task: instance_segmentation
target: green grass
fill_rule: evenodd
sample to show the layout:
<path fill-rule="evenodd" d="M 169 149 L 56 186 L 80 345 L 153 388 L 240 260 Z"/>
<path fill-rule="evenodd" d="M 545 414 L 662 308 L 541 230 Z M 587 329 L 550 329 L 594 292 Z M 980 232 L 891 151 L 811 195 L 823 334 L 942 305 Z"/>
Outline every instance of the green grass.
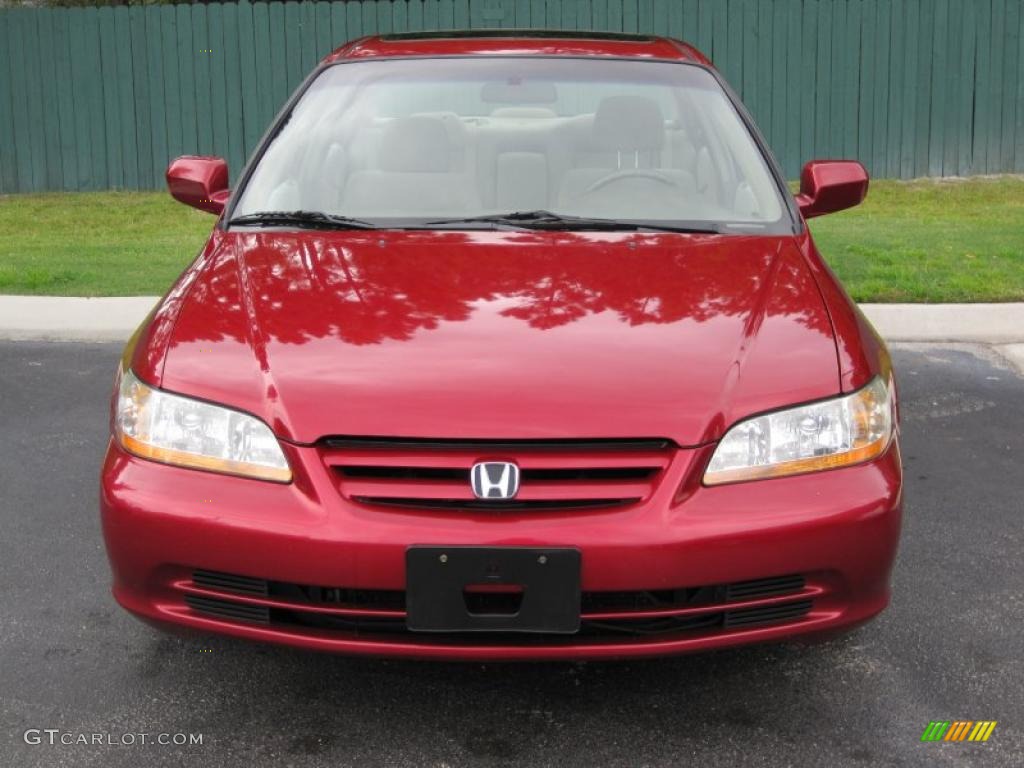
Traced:
<path fill-rule="evenodd" d="M 987 302 L 1024 300 L 1024 176 L 964 179 L 872 182 L 866 202 L 856 208 L 810 221 L 815 242 L 855 300 L 882 302 Z"/>
<path fill-rule="evenodd" d="M 98 192 L 19 195 L 0 197 L 0 293 L 54 295 L 152 295 L 163 293 L 199 251 L 215 220 L 213 216 L 179 204 L 163 193 Z"/>
<path fill-rule="evenodd" d="M 1024 176 L 964 180 L 873 181 L 867 201 L 858 208 L 811 221 L 818 246 L 856 300 L 863 301 L 955 302 L 1024 301 Z M 215 219 L 176 203 L 165 193 L 101 192 L 0 197 L 0 293 L 63 295 L 138 295 L 162 293 L 199 250 Z"/>

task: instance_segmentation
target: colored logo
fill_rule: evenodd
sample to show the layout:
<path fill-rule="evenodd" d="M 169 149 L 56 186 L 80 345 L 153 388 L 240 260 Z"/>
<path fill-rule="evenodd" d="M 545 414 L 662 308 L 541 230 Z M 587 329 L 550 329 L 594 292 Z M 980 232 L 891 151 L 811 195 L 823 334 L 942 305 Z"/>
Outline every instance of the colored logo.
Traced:
<path fill-rule="evenodd" d="M 988 740 L 998 721 L 931 721 L 922 733 L 921 741 L 975 741 L 979 742 Z"/>

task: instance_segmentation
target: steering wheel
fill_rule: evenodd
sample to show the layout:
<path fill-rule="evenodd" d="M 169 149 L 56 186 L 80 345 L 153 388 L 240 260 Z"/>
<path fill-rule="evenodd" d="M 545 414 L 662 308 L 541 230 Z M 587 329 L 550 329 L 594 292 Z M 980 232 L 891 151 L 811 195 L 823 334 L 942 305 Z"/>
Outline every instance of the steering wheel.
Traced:
<path fill-rule="evenodd" d="M 648 169 L 626 169 L 608 175 L 591 184 L 585 191 L 585 195 L 594 192 L 610 184 L 629 178 L 643 178 L 653 180 L 665 185 L 673 187 L 679 187 L 678 182 L 661 172 Z"/>

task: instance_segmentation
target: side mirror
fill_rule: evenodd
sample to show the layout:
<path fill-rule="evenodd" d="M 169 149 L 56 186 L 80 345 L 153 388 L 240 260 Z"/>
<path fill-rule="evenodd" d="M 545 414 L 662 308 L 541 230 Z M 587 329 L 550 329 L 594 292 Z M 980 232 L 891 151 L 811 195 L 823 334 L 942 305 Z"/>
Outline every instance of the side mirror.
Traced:
<path fill-rule="evenodd" d="M 869 184 L 868 174 L 862 164 L 856 161 L 811 161 L 804 166 L 801 176 L 800 191 L 795 197 L 803 217 L 807 219 L 857 206 L 866 196 Z"/>
<path fill-rule="evenodd" d="M 173 198 L 189 206 L 218 215 L 222 212 L 230 195 L 228 187 L 229 176 L 227 163 L 222 158 L 206 156 L 182 156 L 171 162 L 166 172 L 166 179 L 169 191 Z"/>

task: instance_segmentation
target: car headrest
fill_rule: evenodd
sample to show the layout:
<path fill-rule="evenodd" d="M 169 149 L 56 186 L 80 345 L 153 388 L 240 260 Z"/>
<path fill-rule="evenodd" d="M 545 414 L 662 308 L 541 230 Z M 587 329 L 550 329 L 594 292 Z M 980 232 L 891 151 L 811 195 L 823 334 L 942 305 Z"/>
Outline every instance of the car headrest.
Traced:
<path fill-rule="evenodd" d="M 395 172 L 425 172 L 441 173 L 449 171 L 451 160 L 451 149 L 447 129 L 442 121 L 434 117 L 417 115 L 393 119 L 384 129 L 378 148 L 378 163 L 381 170 Z"/>
<path fill-rule="evenodd" d="M 593 123 L 593 139 L 602 149 L 620 151 L 644 151 L 660 149 L 663 143 L 665 130 L 663 117 L 659 106 L 655 101 L 647 97 L 632 95 L 618 95 L 603 98 L 598 106 Z"/>
<path fill-rule="evenodd" d="M 556 117 L 556 113 L 552 109 L 541 107 L 526 107 L 518 106 L 516 107 L 502 107 L 494 109 L 491 113 L 491 117 L 502 118 L 526 118 L 535 119 Z"/>

